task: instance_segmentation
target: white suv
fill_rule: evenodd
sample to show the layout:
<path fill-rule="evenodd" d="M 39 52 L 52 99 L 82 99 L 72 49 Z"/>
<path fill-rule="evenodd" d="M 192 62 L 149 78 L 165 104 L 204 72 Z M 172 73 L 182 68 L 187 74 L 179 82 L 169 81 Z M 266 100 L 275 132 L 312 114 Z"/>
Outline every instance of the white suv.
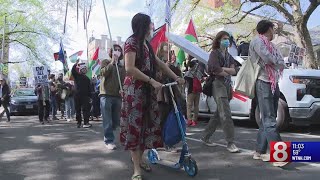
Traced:
<path fill-rule="evenodd" d="M 277 117 L 277 127 L 282 130 L 286 129 L 290 123 L 297 125 L 303 125 L 320 124 L 320 70 L 304 69 L 285 69 L 282 77 L 279 82 L 279 86 L 281 94 L 279 102 Z M 253 120 L 260 121 L 260 114 L 257 107 L 256 99 L 250 99 L 246 97 L 235 98 L 234 96 L 230 103 L 233 119 L 244 120 Z M 216 110 L 216 105 L 214 99 L 201 94 L 199 109 L 199 116 L 203 116 L 207 117 L 212 115 Z M 234 58 L 241 64 L 244 60 L 238 56 Z M 233 84 L 236 78 L 235 75 L 232 79 Z"/>

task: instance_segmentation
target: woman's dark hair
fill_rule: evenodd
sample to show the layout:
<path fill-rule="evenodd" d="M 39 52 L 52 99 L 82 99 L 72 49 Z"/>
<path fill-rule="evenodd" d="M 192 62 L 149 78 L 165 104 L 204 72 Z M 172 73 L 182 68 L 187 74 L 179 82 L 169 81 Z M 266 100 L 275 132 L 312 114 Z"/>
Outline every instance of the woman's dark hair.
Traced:
<path fill-rule="evenodd" d="M 259 34 L 265 34 L 269 29 L 274 27 L 275 26 L 274 23 L 268 20 L 261 20 L 257 25 L 256 29 Z"/>
<path fill-rule="evenodd" d="M 196 61 L 189 61 L 188 66 L 189 68 L 193 68 L 196 64 Z"/>
<path fill-rule="evenodd" d="M 122 60 L 123 58 L 123 50 L 121 46 L 117 44 L 115 44 L 113 45 L 113 49 L 112 48 L 109 50 L 109 57 L 112 58 L 113 52 L 113 50 L 114 49 L 117 47 L 121 49 L 121 54 L 119 58 L 119 60 Z"/>
<path fill-rule="evenodd" d="M 221 40 L 223 36 L 228 36 L 230 39 L 230 34 L 228 32 L 224 31 L 220 31 L 216 36 L 213 42 L 212 49 L 215 50 L 220 48 Z"/>
<path fill-rule="evenodd" d="M 150 16 L 147 15 L 142 13 L 137 13 L 133 18 L 131 23 L 132 25 L 133 34 L 132 36 L 136 38 L 137 38 L 138 44 L 137 54 L 136 65 L 139 69 L 141 66 L 142 62 L 144 59 L 144 43 L 146 36 L 150 30 L 151 19 Z M 155 61 L 156 59 L 155 54 L 152 47 L 148 41 L 146 43 L 148 47 L 150 56 L 151 64 L 151 70 L 150 74 L 146 74 L 154 78 L 156 73 L 155 70 Z"/>

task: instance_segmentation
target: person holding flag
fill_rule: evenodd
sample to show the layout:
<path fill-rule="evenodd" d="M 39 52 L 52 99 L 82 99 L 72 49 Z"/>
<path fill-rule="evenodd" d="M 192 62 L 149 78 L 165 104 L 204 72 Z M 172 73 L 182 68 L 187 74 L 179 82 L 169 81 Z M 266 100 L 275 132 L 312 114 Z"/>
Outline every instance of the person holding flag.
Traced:
<path fill-rule="evenodd" d="M 120 87 L 123 84 L 119 84 L 116 63 L 118 66 L 121 82 L 123 82 L 125 75 L 125 70 L 123 64 L 119 62 L 123 60 L 123 52 L 121 46 L 115 44 L 113 45 L 114 53 L 111 48 L 109 55 L 112 59 L 108 65 L 102 67 L 100 73 L 101 77 L 100 92 L 99 96 L 100 98 L 100 105 L 102 114 L 104 133 L 104 140 L 107 150 L 113 150 L 117 148 L 114 142 L 115 137 L 113 132 L 115 128 L 119 126 L 120 122 L 121 100 Z M 107 63 L 102 63 L 105 64 Z"/>

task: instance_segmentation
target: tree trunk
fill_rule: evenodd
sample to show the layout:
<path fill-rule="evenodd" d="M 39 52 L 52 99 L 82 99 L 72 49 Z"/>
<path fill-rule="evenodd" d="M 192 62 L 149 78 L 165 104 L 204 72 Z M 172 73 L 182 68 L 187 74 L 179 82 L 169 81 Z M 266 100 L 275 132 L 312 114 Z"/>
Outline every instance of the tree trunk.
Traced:
<path fill-rule="evenodd" d="M 315 56 L 311 39 L 309 31 L 306 26 L 301 23 L 298 23 L 296 22 L 294 27 L 296 36 L 295 37 L 295 41 L 299 47 L 307 48 L 306 49 L 306 56 L 304 59 L 303 65 L 307 68 L 318 69 L 318 63 L 316 60 Z"/>

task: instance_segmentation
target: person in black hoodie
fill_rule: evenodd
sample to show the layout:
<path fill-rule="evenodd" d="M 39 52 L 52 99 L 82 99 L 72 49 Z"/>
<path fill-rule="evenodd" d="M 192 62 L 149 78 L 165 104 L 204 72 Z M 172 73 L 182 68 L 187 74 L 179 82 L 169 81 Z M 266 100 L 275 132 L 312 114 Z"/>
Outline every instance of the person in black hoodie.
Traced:
<path fill-rule="evenodd" d="M 89 128 L 93 126 L 89 124 L 90 110 L 90 102 L 89 104 L 91 97 L 91 84 L 90 80 L 86 75 L 87 71 L 87 67 L 85 63 L 79 63 L 79 59 L 72 69 L 72 75 L 74 79 L 76 89 L 75 94 L 75 105 L 76 113 L 77 127 L 80 128 L 82 123 L 82 117 L 81 115 L 83 112 L 84 123 L 83 128 Z M 82 109 L 82 113 L 81 112 Z"/>

